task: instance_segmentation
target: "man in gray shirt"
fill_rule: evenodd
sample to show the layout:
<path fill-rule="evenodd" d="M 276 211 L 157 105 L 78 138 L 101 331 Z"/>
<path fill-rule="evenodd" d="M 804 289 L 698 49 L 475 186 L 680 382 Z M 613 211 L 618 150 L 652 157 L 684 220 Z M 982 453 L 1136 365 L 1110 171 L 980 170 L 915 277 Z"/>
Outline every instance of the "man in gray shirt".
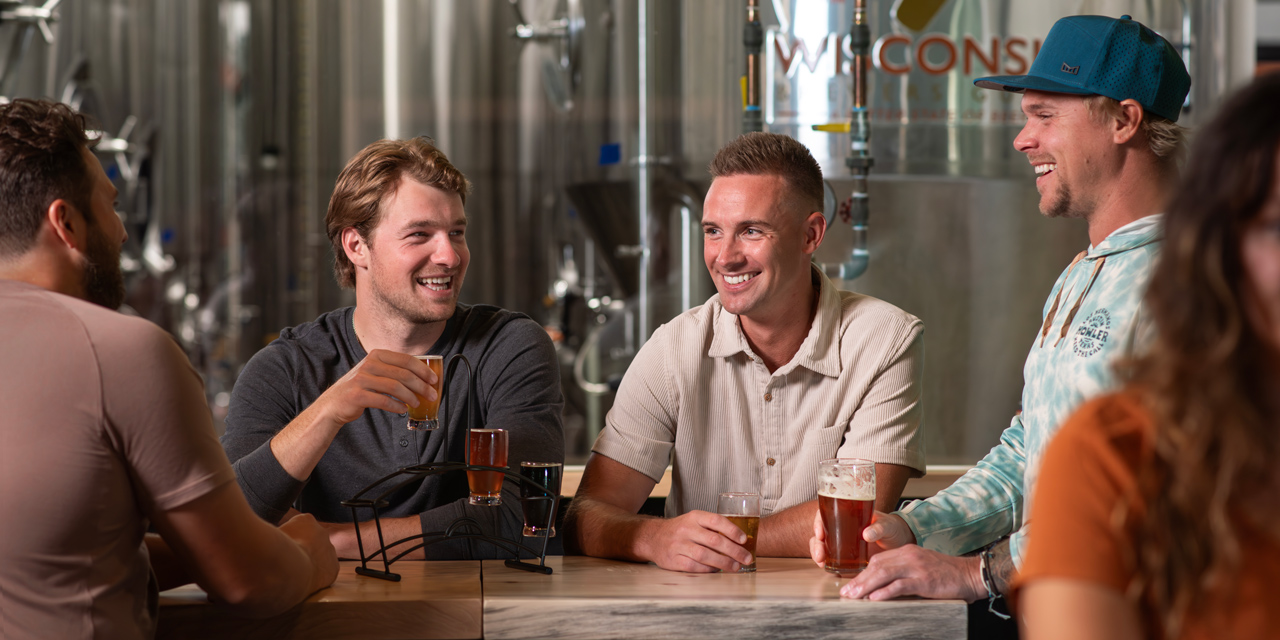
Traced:
<path fill-rule="evenodd" d="M 464 460 L 468 426 L 465 422 L 466 375 L 455 375 L 445 393 L 449 421 L 436 431 L 408 431 L 404 411 L 417 403 L 414 392 L 433 400 L 435 375 L 415 354 L 465 355 L 475 369 L 478 416 L 472 421 L 509 431 L 508 467 L 517 468 L 522 461 L 563 462 L 564 450 L 561 410 L 563 403 L 554 348 L 544 330 L 527 316 L 490 306 L 456 303 L 469 260 L 463 204 L 471 185 L 437 148 L 422 139 L 374 142 L 354 157 L 340 175 L 325 218 L 340 285 L 356 289 L 356 306 L 331 311 L 310 322 L 283 330 L 278 338 L 250 360 L 236 382 L 222 442 L 250 505 L 263 518 L 275 523 L 296 509 L 329 524 L 332 540 L 341 557 L 358 557 L 351 510 L 339 504 L 385 475 L 405 466 Z M 466 475 L 460 472 L 428 477 L 389 496 L 389 505 L 380 511 L 383 535 L 388 542 L 419 534 L 442 531 L 460 517 L 473 518 L 487 534 L 518 540 L 523 522 L 514 483 L 505 483 L 502 507 L 469 506 Z M 436 559 L 472 557 L 466 545 L 450 540 L 424 548 L 425 558 Z M 377 533 L 369 521 L 359 524 L 368 554 L 376 545 Z M 474 550 L 481 557 L 495 557 L 497 548 L 481 543 Z"/>

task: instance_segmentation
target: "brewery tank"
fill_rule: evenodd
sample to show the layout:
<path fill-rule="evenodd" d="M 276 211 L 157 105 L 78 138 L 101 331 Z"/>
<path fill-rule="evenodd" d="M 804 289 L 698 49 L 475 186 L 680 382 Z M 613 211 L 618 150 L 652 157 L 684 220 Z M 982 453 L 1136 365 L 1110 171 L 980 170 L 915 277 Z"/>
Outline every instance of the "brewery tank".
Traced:
<path fill-rule="evenodd" d="M 570 451 L 580 461 L 608 407 L 614 385 L 647 332 L 714 291 L 702 265 L 696 226 L 713 152 L 741 131 L 744 0 L 312 0 L 286 3 L 267 0 L 63 0 L 49 46 L 37 34 L 1 93 L 71 99 L 96 117 L 120 150 L 99 153 L 125 197 L 120 205 L 131 235 L 125 253 L 130 307 L 173 332 L 203 376 L 215 417 L 223 415 L 238 369 L 280 330 L 353 300 L 334 283 L 322 218 L 337 172 L 356 150 L 383 136 L 431 135 L 477 186 L 467 205 L 472 264 L 462 298 L 527 312 L 558 338 L 565 383 Z M 971 462 L 990 447 L 1016 407 L 1022 359 L 1053 276 L 1087 241 L 1078 222 L 1040 219 L 1029 170 L 1011 145 L 1018 117 L 1012 97 L 972 90 L 971 78 L 994 64 L 1002 73 L 1016 67 L 1057 17 L 1075 13 L 1131 14 L 1186 49 L 1194 82 L 1188 119 L 1192 123 L 1247 73 L 1239 53 L 1252 39 L 1248 7 L 1223 1 L 868 0 L 872 37 L 879 41 L 873 78 L 870 266 L 864 276 L 841 285 L 891 301 L 926 320 L 925 431 L 930 462 Z M 765 128 L 795 136 L 815 151 L 839 204 L 852 192 L 845 167 L 848 134 L 814 131 L 813 125 L 848 121 L 847 47 L 851 2 L 759 0 L 765 28 Z M 820 261 L 842 261 L 853 238 L 837 207 Z M 0 22 L 0 54 L 12 59 L 16 24 Z"/>

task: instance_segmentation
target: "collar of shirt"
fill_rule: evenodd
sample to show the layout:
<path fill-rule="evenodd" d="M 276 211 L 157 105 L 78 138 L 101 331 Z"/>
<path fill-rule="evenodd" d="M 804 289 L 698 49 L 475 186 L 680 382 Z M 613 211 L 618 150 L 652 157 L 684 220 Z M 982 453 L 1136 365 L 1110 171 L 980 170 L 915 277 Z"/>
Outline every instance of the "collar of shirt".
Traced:
<path fill-rule="evenodd" d="M 1163 214 L 1154 214 L 1129 223 L 1115 230 L 1095 246 L 1089 247 L 1085 256 L 1085 260 L 1091 260 L 1126 251 L 1161 240 Z"/>
<path fill-rule="evenodd" d="M 840 358 L 838 338 L 842 309 L 839 293 L 829 279 L 815 267 L 813 271 L 815 283 L 819 286 L 819 306 L 808 334 L 793 358 L 773 373 L 773 375 L 785 375 L 800 366 L 827 377 L 839 377 L 842 367 Z M 729 358 L 741 352 L 754 360 L 758 360 L 741 329 L 738 316 L 725 311 L 720 305 L 718 293 L 710 302 L 715 305 L 712 343 L 708 350 L 708 357 Z"/>

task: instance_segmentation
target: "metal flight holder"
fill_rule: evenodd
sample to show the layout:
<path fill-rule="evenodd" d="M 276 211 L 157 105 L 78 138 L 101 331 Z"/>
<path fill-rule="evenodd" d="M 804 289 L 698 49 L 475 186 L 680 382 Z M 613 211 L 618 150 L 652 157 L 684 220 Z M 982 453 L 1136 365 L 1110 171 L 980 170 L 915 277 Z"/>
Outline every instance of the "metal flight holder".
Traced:
<path fill-rule="evenodd" d="M 451 462 L 407 466 L 379 479 L 341 504 L 351 509 L 354 523 L 360 523 L 359 508 L 371 508 L 379 545 L 367 555 L 359 525 L 355 527 L 361 565 L 355 569 L 357 574 L 398 582 L 401 576 L 390 571 L 390 565 L 415 550 L 450 539 L 465 539 L 473 556 L 475 541 L 487 542 L 514 554 L 516 558 L 505 560 L 506 567 L 550 575 L 553 570 L 546 565 L 546 548 L 551 536 L 543 536 L 541 550 L 536 550 L 522 543 L 485 534 L 475 519 L 464 517 L 453 521 L 444 531 L 426 532 L 389 543 L 385 541 L 380 519 L 380 510 L 388 506 L 387 496 L 414 482 L 420 482 L 427 477 L 460 471 L 486 471 L 499 472 L 527 487 L 535 488 L 551 501 L 546 527 L 548 531 L 554 526 L 559 496 L 536 483 L 504 468 L 470 464 L 470 447 L 466 446 L 464 463 Z M 470 361 L 465 356 L 458 354 L 450 357 L 442 386 L 441 405 L 443 428 L 436 430 L 445 437 L 444 450 L 449 451 L 449 427 L 448 412 L 450 405 L 444 402 L 454 370 L 459 362 L 465 363 L 468 375 L 468 389 L 464 423 L 468 430 L 483 427 L 473 422 L 480 416 L 474 374 Z M 398 482 L 375 497 L 366 497 L 379 487 L 399 477 Z M 422 542 L 401 550 L 389 559 L 387 554 L 392 548 L 418 540 Z M 370 568 L 368 562 L 381 555 L 383 570 Z M 525 562 L 521 558 L 522 550 L 539 559 L 538 563 Z"/>

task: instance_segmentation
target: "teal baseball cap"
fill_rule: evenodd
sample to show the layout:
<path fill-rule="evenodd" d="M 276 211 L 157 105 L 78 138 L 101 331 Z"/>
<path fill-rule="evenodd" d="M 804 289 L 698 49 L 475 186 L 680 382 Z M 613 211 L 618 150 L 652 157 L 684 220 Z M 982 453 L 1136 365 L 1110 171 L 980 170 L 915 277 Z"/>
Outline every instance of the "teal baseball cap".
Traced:
<path fill-rule="evenodd" d="M 1190 78 L 1182 59 L 1170 43 L 1152 30 L 1124 15 L 1118 19 L 1102 16 L 1066 16 L 1054 24 L 1026 75 L 977 78 L 973 83 L 980 88 L 1018 92 L 1030 90 L 1083 95 L 1102 95 L 1119 101 L 1133 99 L 1149 112 L 1176 122 L 1190 87 Z"/>

